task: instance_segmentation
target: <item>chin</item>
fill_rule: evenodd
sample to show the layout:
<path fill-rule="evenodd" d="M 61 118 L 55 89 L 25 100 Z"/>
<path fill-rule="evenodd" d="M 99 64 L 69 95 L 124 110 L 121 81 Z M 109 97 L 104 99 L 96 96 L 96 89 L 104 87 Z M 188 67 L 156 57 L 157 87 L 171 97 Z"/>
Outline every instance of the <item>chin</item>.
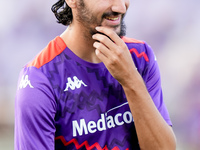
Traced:
<path fill-rule="evenodd" d="M 116 34 L 120 36 L 121 34 L 121 27 L 119 26 L 115 27 L 111 27 L 107 26 L 109 28 L 113 30 Z"/>

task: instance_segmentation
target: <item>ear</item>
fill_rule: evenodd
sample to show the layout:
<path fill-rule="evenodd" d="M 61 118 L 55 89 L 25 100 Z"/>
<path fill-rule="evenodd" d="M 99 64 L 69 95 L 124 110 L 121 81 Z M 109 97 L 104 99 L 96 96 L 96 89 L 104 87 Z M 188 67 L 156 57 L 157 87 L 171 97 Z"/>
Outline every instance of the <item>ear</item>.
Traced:
<path fill-rule="evenodd" d="M 65 1 L 70 8 L 75 8 L 76 6 L 76 0 L 65 0 Z"/>

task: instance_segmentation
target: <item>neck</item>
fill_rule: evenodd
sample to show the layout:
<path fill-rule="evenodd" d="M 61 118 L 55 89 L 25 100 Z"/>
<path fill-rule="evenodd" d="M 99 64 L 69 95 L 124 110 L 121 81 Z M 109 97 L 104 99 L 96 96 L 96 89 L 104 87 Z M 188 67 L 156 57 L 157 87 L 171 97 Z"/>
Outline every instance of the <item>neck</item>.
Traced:
<path fill-rule="evenodd" d="M 61 37 L 64 41 L 69 49 L 79 57 L 84 60 L 93 63 L 99 63 L 101 62 L 98 58 L 95 53 L 95 48 L 93 47 L 93 43 L 96 42 L 92 39 L 92 35 L 91 38 L 84 33 L 81 29 L 82 28 L 75 27 L 71 25 L 61 34 Z M 89 33 L 88 34 L 89 36 Z"/>

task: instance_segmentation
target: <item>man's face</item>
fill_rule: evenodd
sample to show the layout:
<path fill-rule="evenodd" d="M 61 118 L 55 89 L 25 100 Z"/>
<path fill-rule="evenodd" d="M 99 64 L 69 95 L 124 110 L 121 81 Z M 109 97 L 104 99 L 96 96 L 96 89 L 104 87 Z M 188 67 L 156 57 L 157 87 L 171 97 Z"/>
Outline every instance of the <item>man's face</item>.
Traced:
<path fill-rule="evenodd" d="M 89 32 L 91 36 L 92 35 L 96 33 L 95 27 L 98 26 L 105 26 L 112 29 L 120 36 L 124 36 L 126 31 L 125 26 L 123 19 L 128 8 L 129 4 L 129 0 L 79 0 L 78 3 L 77 16 L 76 16 L 78 21 L 84 28 L 85 32 Z"/>

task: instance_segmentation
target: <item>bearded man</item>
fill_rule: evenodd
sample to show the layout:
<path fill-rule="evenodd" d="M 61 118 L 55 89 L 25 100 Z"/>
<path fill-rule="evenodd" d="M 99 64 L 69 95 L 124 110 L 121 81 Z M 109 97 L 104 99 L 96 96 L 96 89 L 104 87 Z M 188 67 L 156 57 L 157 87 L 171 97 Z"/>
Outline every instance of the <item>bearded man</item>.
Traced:
<path fill-rule="evenodd" d="M 152 49 L 145 42 L 136 40 L 132 38 L 125 37 L 125 26 L 123 20 L 129 6 L 130 0 L 60 0 L 51 7 L 59 23 L 67 26 L 65 31 L 50 42 L 45 49 L 40 52 L 36 57 L 23 68 L 20 74 L 18 87 L 16 96 L 15 117 L 15 150 L 62 150 L 73 149 L 90 150 L 94 149 L 101 150 L 137 150 L 141 149 L 148 150 L 174 150 L 176 146 L 175 137 L 172 128 L 172 124 L 166 107 L 163 100 L 160 75 L 158 65 Z"/>

